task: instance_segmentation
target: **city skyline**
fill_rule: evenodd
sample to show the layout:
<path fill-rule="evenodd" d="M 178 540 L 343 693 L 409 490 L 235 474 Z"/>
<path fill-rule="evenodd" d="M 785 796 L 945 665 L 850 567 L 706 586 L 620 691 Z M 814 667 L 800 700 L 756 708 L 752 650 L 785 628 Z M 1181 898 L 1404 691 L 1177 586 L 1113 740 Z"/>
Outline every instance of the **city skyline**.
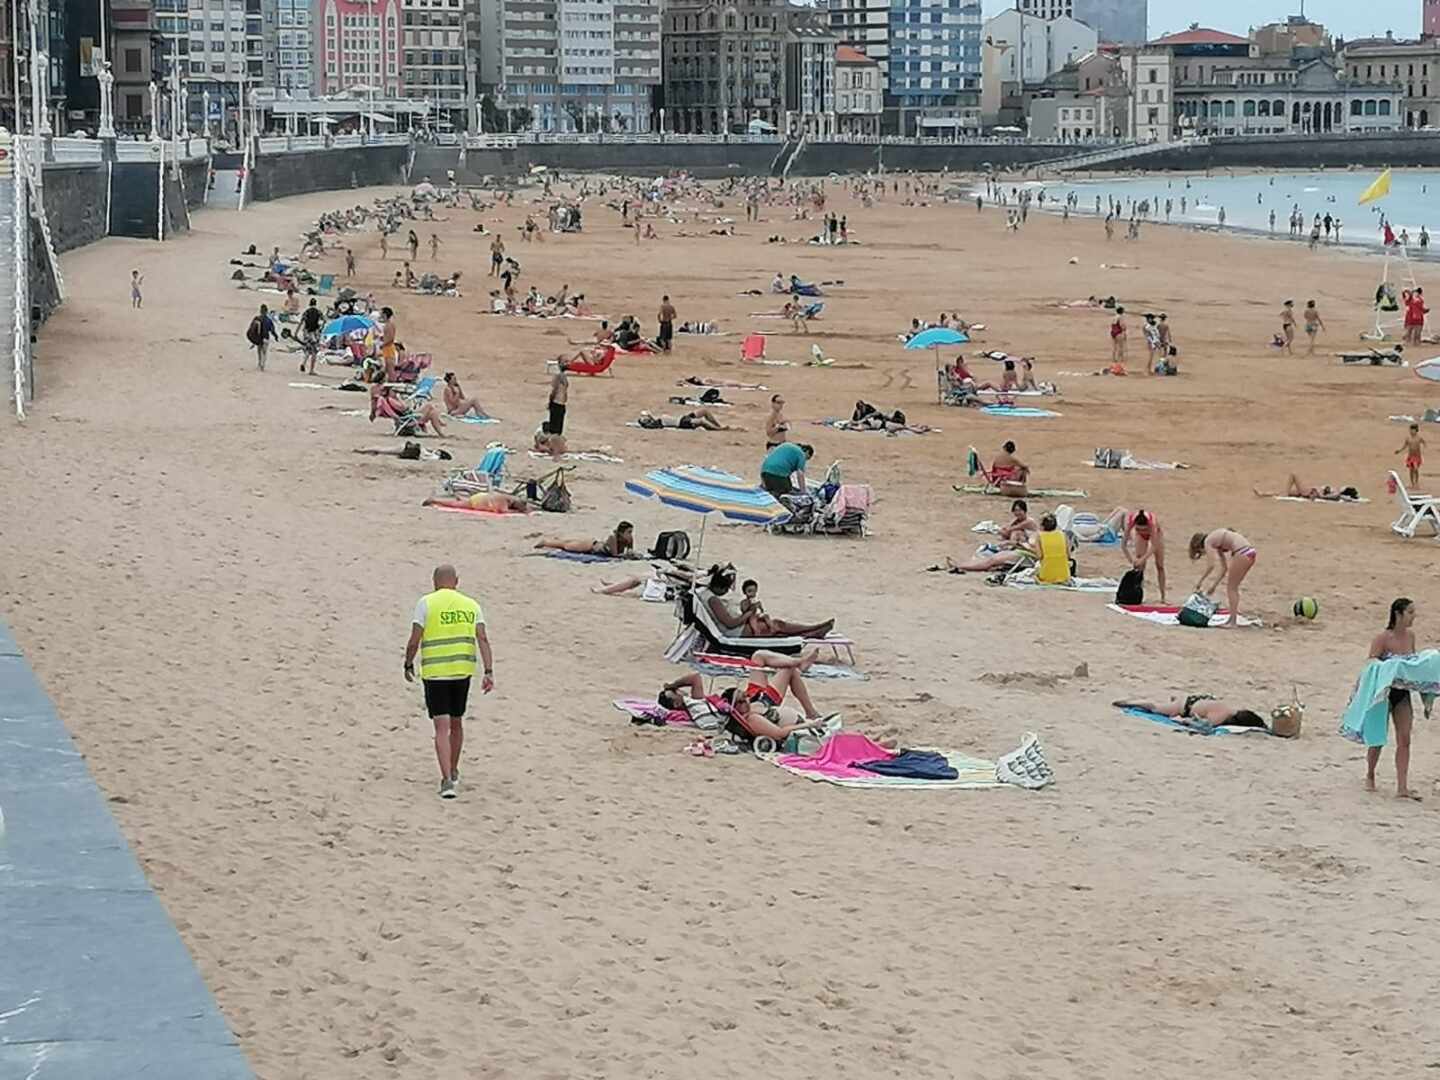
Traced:
<path fill-rule="evenodd" d="M 1299 11 L 1302 0 L 1278 0 L 1257 5 L 1251 0 L 1211 0 L 1202 7 L 1191 0 L 1149 0 L 1149 37 L 1154 38 L 1184 29 L 1193 22 L 1243 35 L 1254 25 L 1278 21 Z M 1369 36 L 1380 36 L 1391 29 L 1397 37 L 1413 38 L 1419 36 L 1421 23 L 1421 0 L 1373 0 L 1363 5 L 1351 0 L 1304 0 L 1305 16 L 1324 25 L 1331 33 L 1348 39 Z M 1013 0 L 984 0 L 985 18 L 1015 6 Z"/>

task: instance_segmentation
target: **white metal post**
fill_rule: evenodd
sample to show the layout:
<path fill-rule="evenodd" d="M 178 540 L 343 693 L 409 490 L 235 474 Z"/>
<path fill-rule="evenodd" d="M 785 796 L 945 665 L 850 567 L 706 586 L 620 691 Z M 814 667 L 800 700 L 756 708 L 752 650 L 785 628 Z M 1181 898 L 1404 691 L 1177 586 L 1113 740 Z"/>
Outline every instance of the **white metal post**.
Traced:
<path fill-rule="evenodd" d="M 164 169 L 165 143 L 161 141 L 156 144 L 159 153 L 157 163 L 157 240 L 164 241 L 165 180 Z"/>

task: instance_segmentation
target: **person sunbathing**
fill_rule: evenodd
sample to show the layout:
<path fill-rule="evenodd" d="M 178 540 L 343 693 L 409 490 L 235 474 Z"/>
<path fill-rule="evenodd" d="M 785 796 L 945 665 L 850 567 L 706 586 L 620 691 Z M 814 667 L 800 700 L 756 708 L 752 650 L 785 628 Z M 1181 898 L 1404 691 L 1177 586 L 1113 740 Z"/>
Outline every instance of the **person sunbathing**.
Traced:
<path fill-rule="evenodd" d="M 530 508 L 526 499 L 498 492 L 479 492 L 462 499 L 446 499 L 434 497 L 426 498 L 421 505 L 464 510 L 476 510 L 497 513 L 528 513 Z"/>
<path fill-rule="evenodd" d="M 394 421 L 396 434 L 422 434 L 427 426 L 431 427 L 437 436 L 443 436 L 444 430 L 441 419 L 442 413 L 435 403 L 427 400 L 419 401 L 411 397 L 402 397 L 388 384 L 378 383 L 370 386 L 371 406 L 369 419 L 373 422 L 379 415 Z"/>
<path fill-rule="evenodd" d="M 1191 694 L 1182 699 L 1172 699 L 1165 703 L 1116 701 L 1112 704 L 1119 708 L 1133 708 L 1173 718 L 1179 721 L 1192 721 L 1184 726 L 1210 730 L 1225 725 L 1235 726 L 1269 728 L 1263 719 L 1254 711 L 1222 702 L 1207 694 Z"/>
<path fill-rule="evenodd" d="M 647 411 L 642 411 L 637 421 L 641 427 L 649 429 L 673 428 L 671 429 L 721 431 L 742 429 L 722 424 L 713 409 L 701 407 L 677 417 L 665 414 L 655 415 Z"/>
<path fill-rule="evenodd" d="M 733 566 L 717 566 L 711 568 L 707 584 L 710 595 L 706 601 L 708 609 L 721 628 L 732 632 L 741 637 L 756 636 L 748 632 L 750 616 L 742 610 L 740 602 L 724 599 L 735 586 L 736 578 Z M 813 624 L 803 624 L 767 616 L 767 625 L 773 635 L 824 638 L 834 627 L 834 618 Z"/>
<path fill-rule="evenodd" d="M 447 372 L 444 376 L 443 398 L 447 414 L 452 416 L 461 417 L 472 414 L 481 418 L 488 418 L 489 414 L 475 398 L 465 396 L 456 376 L 453 372 Z"/>
<path fill-rule="evenodd" d="M 540 452 L 549 454 L 558 458 L 567 452 L 568 444 L 562 433 L 558 435 L 550 432 L 548 420 L 543 422 L 533 435 L 533 449 Z"/>
<path fill-rule="evenodd" d="M 1002 446 L 1001 452 L 993 459 L 988 478 L 989 482 L 1001 494 L 1022 497 L 1028 494 L 1027 485 L 1030 467 L 1015 456 L 1016 444 L 1008 439 Z"/>
<path fill-rule="evenodd" d="M 1328 485 L 1319 488 L 1303 485 L 1298 479 L 1297 475 L 1293 473 L 1288 476 L 1286 488 L 1283 494 L 1279 492 L 1263 492 L 1257 488 L 1253 489 L 1255 495 L 1261 497 L 1285 497 L 1324 501 L 1358 501 L 1359 497 L 1358 490 L 1352 486 L 1334 488 Z"/>
<path fill-rule="evenodd" d="M 1006 570 L 1034 562 L 1036 557 L 1027 544 L 986 554 L 978 554 L 969 560 L 958 562 L 946 556 L 943 569 L 955 574 L 970 573 L 987 573 L 999 570 Z M 943 568 L 938 565 L 930 568 L 938 570 Z"/>
<path fill-rule="evenodd" d="M 1020 359 L 1021 371 L 1017 384 L 1016 389 L 1022 391 L 1033 391 L 1038 392 L 1040 388 L 1035 379 L 1033 367 L 1033 359 L 1029 357 L 1024 357 Z"/>
<path fill-rule="evenodd" d="M 767 738 L 773 741 L 777 750 L 793 752 L 797 748 L 793 738 L 798 734 L 823 731 L 821 718 L 801 719 L 795 710 L 787 710 L 771 705 L 754 702 L 737 688 L 731 687 L 720 696 L 725 708 L 724 730 L 744 747 L 750 747 L 756 739 Z"/>
<path fill-rule="evenodd" d="M 612 558 L 644 558 L 643 554 L 634 551 L 633 524 L 627 521 L 621 521 L 613 532 L 603 540 L 542 539 L 533 546 L 537 550 L 554 550 L 574 554 L 591 555 Z"/>

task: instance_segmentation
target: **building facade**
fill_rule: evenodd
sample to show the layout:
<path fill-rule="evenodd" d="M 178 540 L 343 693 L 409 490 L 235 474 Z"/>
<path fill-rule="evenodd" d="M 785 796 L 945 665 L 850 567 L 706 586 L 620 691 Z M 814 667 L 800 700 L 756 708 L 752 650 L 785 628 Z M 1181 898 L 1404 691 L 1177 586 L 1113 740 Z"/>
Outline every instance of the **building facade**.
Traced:
<path fill-rule="evenodd" d="M 673 0 L 665 6 L 665 73 L 664 96 L 670 129 L 683 133 L 719 133 L 744 130 L 753 122 L 779 130 L 784 121 L 785 83 L 785 49 L 788 32 L 788 12 L 785 0 L 734 0 L 730 2 Z"/>
<path fill-rule="evenodd" d="M 1106 133 L 1102 115 L 1103 99 L 1095 94 L 1065 93 L 1049 97 L 1034 98 L 1030 103 L 1027 130 L 1029 138 L 1034 140 L 1075 142 L 1088 141 Z"/>
<path fill-rule="evenodd" d="M 883 107 L 883 91 L 880 65 L 874 60 L 850 46 L 838 45 L 835 54 L 835 108 L 837 134 L 853 136 L 879 136 Z"/>
<path fill-rule="evenodd" d="M 789 134 L 823 139 L 834 135 L 837 129 L 835 106 L 837 37 L 829 28 L 828 19 L 814 9 L 792 9 L 789 14 L 789 25 L 785 48 L 785 123 L 782 130 Z"/>
<path fill-rule="evenodd" d="M 1148 0 L 1018 0 L 1015 10 L 1047 20 L 1065 18 L 1078 20 L 1095 30 L 1102 42 L 1138 45 L 1147 42 L 1148 12 Z"/>
<path fill-rule="evenodd" d="M 500 13 L 501 83 L 497 93 L 506 106 L 528 109 L 534 130 L 560 132 L 651 131 L 651 96 L 661 77 L 660 0 L 503 0 Z"/>
<path fill-rule="evenodd" d="M 1405 91 L 1399 108 L 1405 128 L 1423 128 L 1440 126 L 1440 37 L 1406 41 L 1389 37 L 1377 39 L 1362 39 L 1345 43 L 1341 63 L 1349 82 L 1363 86 L 1401 85 Z"/>
<path fill-rule="evenodd" d="M 238 135 L 238 114 L 243 88 L 274 87 L 273 53 L 268 68 L 266 57 L 267 23 L 272 43 L 276 0 L 153 0 L 155 12 L 155 44 L 160 56 L 155 75 L 162 88 L 168 87 L 171 71 L 178 67 L 186 91 L 189 125 L 199 131 L 203 120 L 203 103 L 208 92 L 211 108 L 212 132 Z M 117 116 L 122 114 L 117 75 Z"/>
<path fill-rule="evenodd" d="M 1127 128 L 1134 140 L 1141 142 L 1170 142 L 1175 134 L 1173 79 L 1173 56 L 1170 50 L 1162 46 L 1126 46 L 1119 54 L 1122 76 L 1129 91 L 1127 102 Z"/>
<path fill-rule="evenodd" d="M 1440 37 L 1440 0 L 1423 0 L 1422 21 L 1422 37 Z"/>
<path fill-rule="evenodd" d="M 826 0 L 831 28 L 836 34 L 840 43 L 862 54 L 879 65 L 883 93 L 888 87 L 889 23 L 890 0 Z"/>
<path fill-rule="evenodd" d="M 316 71 L 317 55 L 315 32 L 312 22 L 312 0 L 276 0 L 275 37 L 275 85 L 280 92 L 294 96 L 308 96 L 316 86 Z"/>
<path fill-rule="evenodd" d="M 947 134 L 962 129 L 978 130 L 980 126 L 980 104 L 982 19 L 980 0 L 893 0 L 889 13 L 887 128 L 899 134 Z"/>
<path fill-rule="evenodd" d="M 348 91 L 358 97 L 394 98 L 402 95 L 402 10 L 400 0 L 318 0 L 312 33 L 318 45 L 315 83 L 320 95 L 331 95 Z"/>
<path fill-rule="evenodd" d="M 403 35 L 402 82 L 404 97 L 428 103 L 430 123 L 447 130 L 464 126 L 466 112 L 468 48 L 461 0 L 402 0 Z"/>
<path fill-rule="evenodd" d="M 1001 81 L 1029 85 L 1038 85 L 1051 75 L 1097 50 L 1099 39 L 1094 29 L 1072 18 L 1063 16 L 1053 19 L 1044 19 L 1011 9 L 1001 13 L 983 24 L 984 41 L 1000 52 L 996 75 Z"/>

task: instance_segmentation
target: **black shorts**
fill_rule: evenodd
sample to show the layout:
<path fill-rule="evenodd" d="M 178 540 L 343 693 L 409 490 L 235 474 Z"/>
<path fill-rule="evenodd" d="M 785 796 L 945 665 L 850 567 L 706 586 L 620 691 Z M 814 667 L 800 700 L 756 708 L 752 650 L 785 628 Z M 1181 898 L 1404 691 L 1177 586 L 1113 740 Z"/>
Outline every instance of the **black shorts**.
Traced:
<path fill-rule="evenodd" d="M 562 403 L 550 402 L 548 408 L 548 422 L 551 435 L 563 435 L 566 412 L 566 405 Z"/>
<path fill-rule="evenodd" d="M 666 348 L 673 339 L 673 322 L 660 322 L 657 338 L 657 343 Z"/>
<path fill-rule="evenodd" d="M 431 718 L 445 716 L 458 719 L 463 717 L 467 707 L 471 678 L 466 677 L 462 679 L 436 680 L 423 680 L 424 695 L 428 714 Z"/>
<path fill-rule="evenodd" d="M 774 496 L 793 494 L 796 490 L 789 476 L 781 476 L 774 474 L 761 472 L 761 480 L 763 489 Z"/>
<path fill-rule="evenodd" d="M 1391 687 L 1388 692 L 1388 703 L 1389 711 L 1393 713 L 1398 706 L 1411 703 L 1412 699 L 1411 692 L 1407 689 Z"/>

